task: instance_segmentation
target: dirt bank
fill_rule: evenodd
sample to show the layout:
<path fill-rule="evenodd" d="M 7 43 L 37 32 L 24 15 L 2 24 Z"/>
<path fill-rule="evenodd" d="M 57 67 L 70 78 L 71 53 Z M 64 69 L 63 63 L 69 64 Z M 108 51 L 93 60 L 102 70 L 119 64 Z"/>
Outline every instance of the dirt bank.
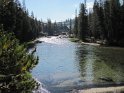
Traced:
<path fill-rule="evenodd" d="M 112 87 L 98 88 L 94 88 L 82 90 L 79 90 L 79 93 L 124 93 L 124 86 L 119 86 L 121 87 Z"/>

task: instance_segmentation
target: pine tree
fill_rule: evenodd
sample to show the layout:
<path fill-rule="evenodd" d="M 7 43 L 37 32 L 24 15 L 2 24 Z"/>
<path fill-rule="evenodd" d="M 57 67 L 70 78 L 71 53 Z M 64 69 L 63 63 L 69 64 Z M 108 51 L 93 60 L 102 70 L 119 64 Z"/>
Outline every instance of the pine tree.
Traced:
<path fill-rule="evenodd" d="M 99 22 L 100 28 L 100 39 L 103 39 L 101 40 L 105 39 L 104 30 L 105 30 L 104 21 L 104 15 L 103 4 L 102 0 L 99 0 L 99 6 L 98 17 L 100 24 Z"/>
<path fill-rule="evenodd" d="M 30 73 L 31 69 L 37 64 L 38 60 L 38 58 L 35 58 L 33 55 L 33 53 L 29 54 L 28 55 L 27 50 L 24 45 L 20 45 L 18 40 L 12 35 L 14 34 L 8 33 L 4 33 L 6 32 L 2 30 L 4 29 L 0 29 L 0 60 L 0 83 L 1 81 L 0 88 L 0 92 L 3 93 L 27 93 L 32 92 L 32 90 L 36 87 L 37 83 L 36 82 L 32 77 Z"/>
<path fill-rule="evenodd" d="M 20 39 L 18 40 L 22 41 L 22 37 L 23 25 L 23 19 L 22 21 L 23 17 L 23 13 L 20 2 L 17 0 L 15 1 L 16 5 L 16 20 L 15 29 L 13 31 L 17 39 Z"/>
<path fill-rule="evenodd" d="M 100 23 L 99 16 L 99 4 L 97 0 L 95 0 L 93 8 L 93 32 L 95 39 L 100 39 L 101 33 L 102 31 L 101 27 L 102 28 Z"/>
<path fill-rule="evenodd" d="M 113 39 L 111 41 L 112 43 L 116 43 L 118 41 L 118 30 L 119 30 L 118 27 L 119 26 L 119 9 L 120 9 L 120 3 L 119 0 L 110 0 L 110 19 L 111 19 L 111 26 L 112 26 L 112 29 L 111 29 L 111 38 Z M 115 25 L 117 25 L 115 26 Z M 117 26 L 117 27 L 116 26 Z"/>
<path fill-rule="evenodd" d="M 72 20 L 70 18 L 69 23 L 69 33 L 71 36 L 72 32 Z"/>
<path fill-rule="evenodd" d="M 31 15 L 31 18 L 28 13 L 28 10 L 26 10 L 25 1 L 26 0 L 23 0 L 23 6 L 21 6 L 20 2 L 17 0 L 0 0 L 0 24 L 3 24 L 3 26 L 5 30 L 5 31 L 10 32 L 14 32 L 15 35 L 17 39 L 21 40 L 19 41 L 23 43 L 24 42 L 29 41 L 36 38 L 38 35 L 40 29 L 38 29 L 42 26 L 39 23 L 39 22 L 33 15 L 33 19 Z"/>
<path fill-rule="evenodd" d="M 89 9 L 88 22 L 88 34 L 90 38 L 93 37 L 93 29 L 92 31 L 93 27 L 93 19 L 92 21 L 93 17 L 93 14 L 91 9 Z"/>
<path fill-rule="evenodd" d="M 49 36 L 53 35 L 52 24 L 51 20 L 49 18 L 48 20 L 47 26 L 48 28 L 48 35 L 51 35 Z"/>
<path fill-rule="evenodd" d="M 87 21 L 85 21 L 85 20 L 87 16 L 85 16 L 85 11 L 84 13 L 85 9 L 85 4 L 83 5 L 82 3 L 81 6 L 80 11 L 78 19 L 78 38 L 82 40 L 86 39 L 85 38 L 90 36 L 91 37 L 95 37 L 95 42 L 97 39 L 103 41 L 101 40 L 107 41 L 107 44 L 112 45 L 117 45 L 121 46 L 124 45 L 123 40 L 124 42 L 124 34 L 123 32 L 124 28 L 123 30 L 124 22 L 124 12 L 123 14 L 124 8 L 124 0 L 123 1 L 120 5 L 120 0 L 95 0 L 94 2 L 93 11 L 89 11 L 88 18 L 88 26 L 86 26 Z M 88 27 L 88 31 L 83 29 L 87 29 L 83 26 Z"/>
<path fill-rule="evenodd" d="M 80 5 L 80 9 L 78 21 L 78 38 L 82 40 L 86 40 L 85 39 L 87 35 L 88 25 L 88 20 L 86 12 L 86 8 L 84 4 L 83 3 Z"/>
<path fill-rule="evenodd" d="M 31 40 L 31 37 L 26 37 L 29 36 L 27 35 L 32 36 L 31 31 L 31 25 L 30 20 L 28 16 L 28 11 L 25 11 L 23 14 L 23 20 L 22 18 L 23 22 L 23 26 L 22 35 L 22 40 L 23 42 Z"/>
<path fill-rule="evenodd" d="M 107 41 L 111 41 L 111 37 L 110 34 L 111 36 L 111 31 L 112 29 L 111 24 L 110 11 L 110 2 L 107 0 L 105 0 L 104 5 L 104 24 L 105 26 L 104 35 L 107 40 Z"/>
<path fill-rule="evenodd" d="M 74 23 L 75 21 L 74 26 L 74 31 L 73 32 L 75 37 L 77 37 L 78 31 L 78 19 L 77 15 L 77 11 L 76 9 L 75 19 Z"/>
<path fill-rule="evenodd" d="M 16 12 L 14 0 L 1 0 L 1 4 L 0 7 L 1 5 L 0 9 L 1 7 L 0 12 L 1 13 L 0 16 L 1 16 L 0 23 L 4 25 L 3 26 L 5 30 L 11 32 L 15 29 L 16 18 L 15 14 L 16 16 Z"/>

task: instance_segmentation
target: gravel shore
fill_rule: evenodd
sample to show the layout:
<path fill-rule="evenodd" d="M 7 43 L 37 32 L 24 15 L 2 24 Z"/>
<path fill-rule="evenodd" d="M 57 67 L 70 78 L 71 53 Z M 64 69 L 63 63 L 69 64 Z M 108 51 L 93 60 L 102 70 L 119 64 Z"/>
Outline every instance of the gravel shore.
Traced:
<path fill-rule="evenodd" d="M 78 90 L 80 91 L 77 93 L 124 93 L 124 86 L 119 86 L 121 87 L 112 87 L 98 88 L 94 88 L 82 90 Z"/>

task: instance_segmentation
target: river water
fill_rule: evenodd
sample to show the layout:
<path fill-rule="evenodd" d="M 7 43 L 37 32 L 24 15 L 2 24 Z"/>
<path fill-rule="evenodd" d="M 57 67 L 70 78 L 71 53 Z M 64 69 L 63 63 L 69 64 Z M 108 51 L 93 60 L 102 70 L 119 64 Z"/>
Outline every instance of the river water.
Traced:
<path fill-rule="evenodd" d="M 77 43 L 70 42 L 67 38 L 50 37 L 48 38 L 44 37 L 39 39 L 40 41 L 44 41 L 45 42 L 36 45 L 37 50 L 35 55 L 39 56 L 39 64 L 34 68 L 32 72 L 33 76 L 43 83 L 46 89 L 50 91 L 50 93 L 68 93 L 74 89 L 82 89 L 92 87 L 98 87 L 120 85 L 124 83 L 124 48 L 106 47 L 94 46 Z"/>

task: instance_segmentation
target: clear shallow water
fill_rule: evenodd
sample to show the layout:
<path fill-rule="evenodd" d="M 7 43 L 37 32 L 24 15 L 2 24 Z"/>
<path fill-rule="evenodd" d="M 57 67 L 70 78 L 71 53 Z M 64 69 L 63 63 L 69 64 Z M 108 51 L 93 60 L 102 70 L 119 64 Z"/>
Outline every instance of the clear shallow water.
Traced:
<path fill-rule="evenodd" d="M 85 88 L 89 87 L 102 86 L 111 84 L 115 84 L 123 83 L 124 81 L 124 69 L 123 71 L 124 65 L 124 49 L 122 48 L 116 48 L 102 47 L 86 45 L 82 45 L 77 43 L 70 42 L 68 39 L 62 38 L 52 37 L 50 38 L 42 38 L 38 39 L 45 42 L 42 43 L 37 45 L 37 50 L 36 55 L 40 56 L 39 57 L 39 64 L 34 68 L 32 72 L 33 76 L 37 78 L 40 82 L 42 82 L 51 93 L 65 93 L 70 91 L 74 89 Z M 102 80 L 104 79 L 110 79 L 113 81 L 109 82 L 111 81 Z"/>

